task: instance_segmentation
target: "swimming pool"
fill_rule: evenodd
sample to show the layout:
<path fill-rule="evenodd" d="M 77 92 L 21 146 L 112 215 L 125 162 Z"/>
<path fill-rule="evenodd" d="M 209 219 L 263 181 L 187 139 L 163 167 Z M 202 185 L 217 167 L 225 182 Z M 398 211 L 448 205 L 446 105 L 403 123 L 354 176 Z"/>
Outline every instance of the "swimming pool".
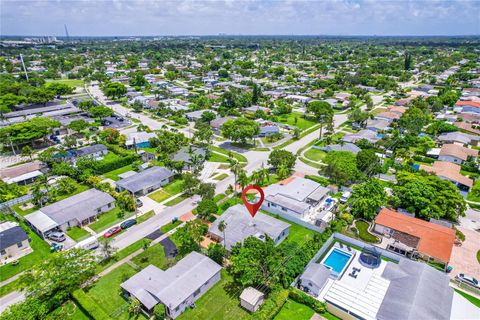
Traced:
<path fill-rule="evenodd" d="M 348 253 L 337 248 L 333 248 L 326 257 L 323 261 L 322 264 L 324 265 L 331 270 L 334 275 L 339 276 L 341 275 L 346 268 L 346 267 L 349 263 L 352 257 L 352 254 Z"/>

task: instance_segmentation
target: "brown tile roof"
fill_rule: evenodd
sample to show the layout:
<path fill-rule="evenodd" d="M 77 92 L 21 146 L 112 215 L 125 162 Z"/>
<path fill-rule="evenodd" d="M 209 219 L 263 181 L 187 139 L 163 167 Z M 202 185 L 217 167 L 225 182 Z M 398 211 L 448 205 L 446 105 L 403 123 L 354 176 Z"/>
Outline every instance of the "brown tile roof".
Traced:
<path fill-rule="evenodd" d="M 381 117 L 390 119 L 395 120 L 400 118 L 400 115 L 398 113 L 389 111 L 385 111 L 376 115 L 376 117 Z"/>
<path fill-rule="evenodd" d="M 445 178 L 452 181 L 457 182 L 469 187 L 473 187 L 473 180 L 469 178 L 464 176 L 460 173 L 461 167 L 456 164 L 444 161 L 435 161 L 432 166 L 420 165 L 420 169 L 428 172 L 436 174 L 437 176 Z"/>
<path fill-rule="evenodd" d="M 479 107 L 480 109 L 480 102 L 466 101 L 457 101 L 455 105 L 456 106 L 468 106 Z"/>
<path fill-rule="evenodd" d="M 407 108 L 403 106 L 392 106 L 388 108 L 388 111 L 401 114 L 405 113 L 407 110 Z"/>
<path fill-rule="evenodd" d="M 480 135 L 480 130 L 473 127 L 471 124 L 463 122 L 455 122 L 454 124 L 457 128 L 462 129 L 471 133 L 473 133 L 479 135 Z"/>
<path fill-rule="evenodd" d="M 35 160 L 35 161 L 23 164 L 13 167 L 5 168 L 0 170 L 0 178 L 4 179 L 7 178 L 11 179 L 22 175 L 28 173 L 38 170 L 40 170 L 43 166 L 41 162 L 37 160 Z"/>
<path fill-rule="evenodd" d="M 455 232 L 453 229 L 408 216 L 386 208 L 383 208 L 377 216 L 374 222 L 377 224 L 385 226 L 391 229 L 412 235 L 420 239 L 417 249 L 419 252 L 448 263 L 450 259 L 455 239 Z"/>
<path fill-rule="evenodd" d="M 466 122 L 475 123 L 479 123 L 480 121 L 480 115 L 472 113 L 461 113 L 457 116 L 461 118 Z"/>
<path fill-rule="evenodd" d="M 468 157 L 469 156 L 477 157 L 478 155 L 478 150 L 476 150 L 468 148 L 455 144 L 444 144 L 441 149 L 439 155 L 453 156 L 457 158 L 461 159 L 465 161 Z"/>

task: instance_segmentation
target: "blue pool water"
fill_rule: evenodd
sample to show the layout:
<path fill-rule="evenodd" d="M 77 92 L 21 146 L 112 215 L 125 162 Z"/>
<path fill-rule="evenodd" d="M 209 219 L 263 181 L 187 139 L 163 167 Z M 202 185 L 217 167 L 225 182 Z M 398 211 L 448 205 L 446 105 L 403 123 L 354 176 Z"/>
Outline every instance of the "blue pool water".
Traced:
<path fill-rule="evenodd" d="M 328 256 L 323 262 L 324 265 L 332 269 L 335 273 L 340 274 L 344 269 L 349 260 L 350 260 L 351 254 L 347 253 L 335 248 L 335 249 L 332 250 Z"/>

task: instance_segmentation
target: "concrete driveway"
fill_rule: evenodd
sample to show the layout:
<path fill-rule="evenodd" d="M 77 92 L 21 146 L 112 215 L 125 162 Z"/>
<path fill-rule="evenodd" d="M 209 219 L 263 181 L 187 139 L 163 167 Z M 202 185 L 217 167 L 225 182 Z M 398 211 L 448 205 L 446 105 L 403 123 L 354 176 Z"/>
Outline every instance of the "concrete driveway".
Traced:
<path fill-rule="evenodd" d="M 453 249 L 450 264 L 454 267 L 453 271 L 449 274 L 452 278 L 456 275 L 460 273 L 464 273 L 474 277 L 480 280 L 480 264 L 477 260 L 476 255 L 478 250 L 480 250 L 480 233 L 476 231 L 468 229 L 461 226 L 456 227 L 463 233 L 465 234 L 465 240 L 461 246 L 454 246 Z"/>

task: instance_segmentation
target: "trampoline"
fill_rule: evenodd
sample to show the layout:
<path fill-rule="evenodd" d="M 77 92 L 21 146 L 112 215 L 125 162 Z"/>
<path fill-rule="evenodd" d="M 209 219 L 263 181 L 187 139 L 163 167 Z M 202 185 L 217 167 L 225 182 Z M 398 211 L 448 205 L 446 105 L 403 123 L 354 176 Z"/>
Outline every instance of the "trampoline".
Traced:
<path fill-rule="evenodd" d="M 375 268 L 379 266 L 381 261 L 381 254 L 375 251 L 365 250 L 361 252 L 359 259 L 360 263 L 364 266 L 370 268 Z"/>

